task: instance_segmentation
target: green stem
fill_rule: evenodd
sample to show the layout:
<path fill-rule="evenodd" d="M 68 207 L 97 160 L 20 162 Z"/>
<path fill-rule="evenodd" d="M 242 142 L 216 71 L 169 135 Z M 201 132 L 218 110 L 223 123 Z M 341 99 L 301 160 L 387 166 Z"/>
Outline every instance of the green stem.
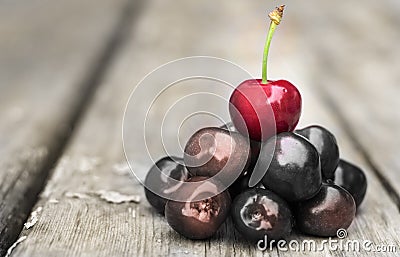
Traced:
<path fill-rule="evenodd" d="M 263 61 L 262 70 L 262 84 L 266 84 L 268 83 L 267 74 L 267 63 L 270 45 L 276 28 L 280 23 L 283 16 L 283 12 L 285 7 L 286 6 L 282 5 L 278 7 L 275 10 L 270 13 L 269 12 L 269 17 L 271 20 L 270 26 L 264 49 Z"/>
<path fill-rule="evenodd" d="M 262 71 L 262 82 L 263 84 L 267 84 L 268 80 L 267 79 L 267 63 L 269 52 L 269 50 L 273 35 L 277 26 L 277 25 L 275 22 L 271 21 L 269 30 L 265 45 L 264 50 L 263 60 Z"/>

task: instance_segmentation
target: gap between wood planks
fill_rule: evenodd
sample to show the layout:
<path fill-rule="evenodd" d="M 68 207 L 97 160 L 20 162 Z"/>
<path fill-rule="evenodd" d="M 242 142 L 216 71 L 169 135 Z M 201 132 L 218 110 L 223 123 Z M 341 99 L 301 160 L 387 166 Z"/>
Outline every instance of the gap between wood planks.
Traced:
<path fill-rule="evenodd" d="M 81 96 L 73 110 L 71 112 L 72 114 L 69 120 L 69 124 L 71 128 L 71 132 L 67 136 L 55 143 L 54 151 L 44 163 L 42 167 L 41 177 L 33 181 L 32 192 L 35 196 L 34 201 L 28 203 L 27 210 L 28 215 L 24 215 L 25 222 L 37 201 L 37 197 L 43 189 L 49 176 L 51 175 L 51 170 L 62 155 L 71 138 L 72 138 L 76 127 L 78 127 L 88 108 L 93 97 L 93 93 L 101 82 L 107 70 L 121 46 L 126 40 L 125 40 L 130 28 L 134 23 L 135 18 L 139 15 L 138 11 L 143 7 L 143 1 L 138 0 L 136 1 L 128 1 L 126 5 L 122 9 L 117 22 L 103 49 L 101 50 L 99 55 L 92 64 L 92 67 L 82 81 L 82 92 Z M 9 242 L 5 242 L 9 245 L 3 245 L 1 250 L 7 250 L 16 240 L 23 228 L 23 224 L 15 229 L 15 239 Z M 4 254 L 0 250 L 0 255 Z"/>

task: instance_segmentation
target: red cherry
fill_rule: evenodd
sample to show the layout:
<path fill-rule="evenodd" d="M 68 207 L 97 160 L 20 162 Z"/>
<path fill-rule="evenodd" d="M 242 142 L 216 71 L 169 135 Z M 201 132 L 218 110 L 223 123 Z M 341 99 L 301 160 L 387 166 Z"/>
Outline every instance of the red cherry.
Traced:
<path fill-rule="evenodd" d="M 269 31 L 264 49 L 263 63 L 262 68 L 262 79 L 253 79 L 244 81 L 236 88 L 231 96 L 229 109 L 232 121 L 235 126 L 243 135 L 248 136 L 253 140 L 264 141 L 275 134 L 283 132 L 289 132 L 294 130 L 299 120 L 301 112 L 301 95 L 297 88 L 292 84 L 285 80 L 267 80 L 267 62 L 270 45 L 275 29 L 280 23 L 283 16 L 284 5 L 278 7 L 269 14 L 271 21 Z"/>
<path fill-rule="evenodd" d="M 236 88 L 231 96 L 229 109 L 232 121 L 239 132 L 245 135 L 249 135 L 252 140 L 263 141 L 277 133 L 293 131 L 298 123 L 301 113 L 301 96 L 299 90 L 292 84 L 288 81 L 284 80 L 268 81 L 268 84 L 263 84 L 261 79 L 253 79 L 244 81 Z"/>

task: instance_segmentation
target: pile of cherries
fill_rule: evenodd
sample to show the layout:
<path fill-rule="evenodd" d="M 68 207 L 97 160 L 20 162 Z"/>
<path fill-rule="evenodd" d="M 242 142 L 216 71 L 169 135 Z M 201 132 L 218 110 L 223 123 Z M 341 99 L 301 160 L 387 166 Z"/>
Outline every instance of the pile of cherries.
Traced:
<path fill-rule="evenodd" d="M 272 34 L 282 17 L 284 5 L 270 13 L 271 23 L 264 54 L 263 79 L 254 79 L 245 81 L 238 86 L 231 95 L 229 108 L 232 122 L 220 127 L 211 127 L 203 128 L 193 134 L 186 144 L 184 158 L 165 157 L 156 162 L 147 175 L 145 182 L 145 193 L 147 199 L 157 212 L 164 214 L 170 226 L 181 235 L 191 239 L 205 239 L 214 235 L 230 214 L 236 229 L 247 239 L 251 241 L 263 240 L 266 235 L 268 240 L 277 240 L 286 238 L 294 228 L 306 234 L 318 236 L 336 236 L 338 229 L 347 229 L 354 219 L 356 210 L 363 200 L 367 189 L 367 180 L 362 170 L 350 163 L 340 159 L 338 146 L 334 135 L 323 127 L 314 125 L 295 131 L 301 112 L 301 95 L 297 88 L 286 80 L 271 81 L 266 79 L 266 60 Z M 251 176 L 261 176 L 259 182 Z M 250 187 L 252 179 L 256 181 L 256 185 Z"/>

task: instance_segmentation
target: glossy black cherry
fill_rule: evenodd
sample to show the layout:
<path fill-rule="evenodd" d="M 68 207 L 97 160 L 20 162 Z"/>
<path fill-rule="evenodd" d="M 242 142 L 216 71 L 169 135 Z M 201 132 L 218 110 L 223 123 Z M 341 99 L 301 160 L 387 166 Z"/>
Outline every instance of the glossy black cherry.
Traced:
<path fill-rule="evenodd" d="M 246 174 L 246 175 L 239 177 L 229 188 L 229 192 L 231 196 L 232 200 L 233 199 L 238 195 L 244 191 L 245 191 L 249 189 L 249 181 L 250 177 L 249 174 Z"/>
<path fill-rule="evenodd" d="M 231 199 L 229 194 L 226 190 L 216 196 L 214 193 L 216 188 L 220 189 L 224 186 L 215 180 L 198 187 L 194 186 L 184 186 L 174 193 L 179 194 L 181 198 L 185 197 L 186 202 L 180 202 L 169 200 L 165 207 L 165 214 L 168 224 L 176 231 L 180 234 L 190 239 L 205 239 L 214 235 L 218 229 L 228 216 L 231 204 Z M 193 177 L 186 182 L 196 182 L 206 180 L 206 177 Z M 198 201 L 191 201 L 197 197 L 207 197 L 206 199 Z"/>
<path fill-rule="evenodd" d="M 259 154 L 260 150 L 261 142 L 252 140 L 250 140 L 250 150 L 251 154 L 250 161 L 248 169 L 248 171 L 251 171 L 255 166 L 258 159 Z M 220 127 L 220 128 L 225 129 L 232 132 L 238 132 L 238 130 L 237 130 L 232 122 L 229 122 L 221 126 Z"/>
<path fill-rule="evenodd" d="M 162 214 L 164 213 L 165 206 L 167 199 L 161 196 L 160 197 L 160 193 L 165 196 L 171 195 L 179 188 L 176 183 L 172 183 L 168 179 L 169 177 L 178 181 L 184 181 L 189 178 L 189 174 L 185 167 L 176 161 L 183 163 L 183 159 L 176 157 L 172 157 L 167 156 L 157 161 L 150 169 L 145 179 L 144 185 L 145 195 L 148 201 L 156 210 L 158 212 Z M 147 188 L 151 188 L 156 190 L 156 192 L 151 191 Z"/>
<path fill-rule="evenodd" d="M 186 144 L 184 152 L 185 152 L 184 160 L 185 164 L 191 175 L 196 176 L 202 176 L 211 177 L 223 170 L 223 172 L 219 178 L 221 182 L 234 182 L 231 180 L 238 177 L 245 172 L 248 166 L 250 157 L 250 146 L 249 141 L 244 138 L 240 133 L 229 131 L 225 129 L 214 127 L 207 127 L 200 130 L 193 134 Z"/>
<path fill-rule="evenodd" d="M 335 173 L 334 183 L 342 187 L 348 191 L 353 197 L 355 201 L 357 208 L 361 204 L 365 196 L 367 188 L 367 179 L 365 173 L 358 167 L 348 162 L 341 159 Z"/>
<path fill-rule="evenodd" d="M 317 150 L 320 156 L 321 164 L 321 168 L 323 179 L 325 180 L 334 178 L 334 173 L 338 165 L 339 161 L 339 150 L 335 136 L 330 132 L 326 129 L 320 126 L 314 125 L 302 129 L 296 130 L 295 133 L 299 134 L 307 138 L 314 146 Z"/>
<path fill-rule="evenodd" d="M 307 234 L 318 236 L 336 236 L 337 231 L 340 229 L 347 229 L 351 224 L 355 216 L 356 206 L 353 197 L 346 190 L 339 186 L 331 184 L 324 184 L 318 194 L 313 198 L 303 202 L 297 203 L 294 209 L 296 220 L 296 225 L 299 230 Z"/>
<path fill-rule="evenodd" d="M 236 228 L 246 240 L 253 241 L 264 240 L 266 235 L 269 242 L 270 239 L 276 240 L 284 238 L 290 234 L 292 230 L 293 220 L 292 214 L 288 205 L 285 201 L 276 194 L 268 190 L 259 188 L 256 188 L 245 191 L 236 197 L 232 205 L 231 215 Z"/>
<path fill-rule="evenodd" d="M 265 142 L 261 149 L 260 156 L 260 161 L 269 160 L 268 156 L 272 156 L 272 160 L 266 172 L 261 170 L 257 165 L 254 172 L 265 172 L 262 182 L 267 189 L 270 189 L 286 200 L 292 202 L 305 200 L 314 196 L 320 189 L 322 181 L 320 166 L 320 161 L 318 153 L 314 146 L 305 138 L 294 133 L 286 132 L 277 135 Z"/>

